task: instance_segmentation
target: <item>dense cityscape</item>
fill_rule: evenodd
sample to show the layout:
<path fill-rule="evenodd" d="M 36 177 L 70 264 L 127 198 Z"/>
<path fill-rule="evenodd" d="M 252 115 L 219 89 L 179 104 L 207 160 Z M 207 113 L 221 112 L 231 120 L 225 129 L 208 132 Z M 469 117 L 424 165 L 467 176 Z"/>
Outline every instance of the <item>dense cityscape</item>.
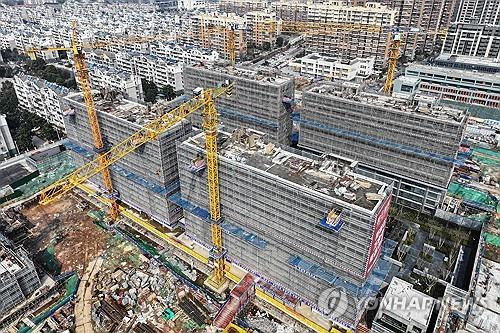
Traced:
<path fill-rule="evenodd" d="M 500 331 L 500 0 L 135 0 L 0 0 L 0 332 L 93 332 L 322 333 L 468 333 Z"/>

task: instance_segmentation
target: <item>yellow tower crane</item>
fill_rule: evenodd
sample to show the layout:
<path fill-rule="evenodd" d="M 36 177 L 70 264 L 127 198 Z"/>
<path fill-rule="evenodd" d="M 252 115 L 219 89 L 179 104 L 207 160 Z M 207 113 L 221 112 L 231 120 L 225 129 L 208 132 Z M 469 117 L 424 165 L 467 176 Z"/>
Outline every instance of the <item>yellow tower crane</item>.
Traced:
<path fill-rule="evenodd" d="M 417 35 L 421 34 L 446 37 L 447 31 L 446 29 L 438 31 L 420 31 L 417 29 L 400 29 L 397 27 L 385 27 L 373 24 L 355 23 L 341 23 L 319 22 L 287 21 L 281 21 L 281 31 L 287 33 L 294 33 L 310 35 L 333 35 L 342 34 L 344 44 L 349 44 L 345 40 L 346 34 L 358 31 L 382 34 L 388 34 L 387 39 L 390 43 L 389 50 L 387 56 L 388 60 L 387 75 L 383 89 L 386 94 L 390 94 L 392 91 L 394 76 L 397 69 L 397 62 L 400 56 L 400 48 L 402 44 L 403 36 L 412 35 Z M 264 29 L 261 27 L 258 29 L 263 29 L 268 32 L 276 31 L 276 21 L 267 21 Z"/>
<path fill-rule="evenodd" d="M 204 24 L 204 21 L 202 17 L 199 36 L 200 38 L 200 43 L 201 47 L 206 48 L 212 46 L 212 35 L 217 33 L 221 34 L 224 41 L 223 50 L 225 57 L 229 60 L 232 65 L 234 65 L 236 60 L 236 40 L 235 31 L 233 27 L 220 26 L 216 26 L 208 27 Z"/>
<path fill-rule="evenodd" d="M 83 184 L 100 172 L 146 143 L 157 138 L 163 133 L 195 111 L 203 108 L 203 127 L 205 131 L 207 168 L 210 216 L 212 221 L 211 228 L 213 247 L 211 254 L 214 264 L 214 271 L 211 280 L 213 286 L 220 287 L 224 281 L 225 265 L 225 254 L 222 243 L 219 184 L 218 179 L 217 128 L 217 112 L 213 100 L 223 95 L 231 96 L 233 88 L 232 83 L 227 82 L 220 87 L 204 89 L 201 94 L 184 103 L 157 119 L 145 125 L 141 129 L 97 157 L 48 187 L 41 192 L 39 203 L 46 204 L 52 202 L 75 187 Z M 113 205 L 113 199 L 109 203 Z"/>
<path fill-rule="evenodd" d="M 67 51 L 72 53 L 76 73 L 80 82 L 80 87 L 86 107 L 89 124 L 91 128 L 95 151 L 98 155 L 98 160 L 101 166 L 99 169 L 102 175 L 103 183 L 110 201 L 110 208 L 109 215 L 111 220 L 115 220 L 119 214 L 119 207 L 116 201 L 118 197 L 117 192 L 114 191 L 111 176 L 109 170 L 106 165 L 108 165 L 106 160 L 107 156 L 106 152 L 107 148 L 102 137 L 91 89 L 88 69 L 83 51 L 83 47 L 100 48 L 115 45 L 121 45 L 146 42 L 165 39 L 165 35 L 138 37 L 106 42 L 99 42 L 83 46 L 80 40 L 77 28 L 77 22 L 75 19 L 71 24 L 72 31 L 71 40 L 71 45 L 68 47 L 52 47 L 41 49 L 31 48 L 26 51 L 31 58 L 35 60 L 37 52 L 50 51 Z"/>

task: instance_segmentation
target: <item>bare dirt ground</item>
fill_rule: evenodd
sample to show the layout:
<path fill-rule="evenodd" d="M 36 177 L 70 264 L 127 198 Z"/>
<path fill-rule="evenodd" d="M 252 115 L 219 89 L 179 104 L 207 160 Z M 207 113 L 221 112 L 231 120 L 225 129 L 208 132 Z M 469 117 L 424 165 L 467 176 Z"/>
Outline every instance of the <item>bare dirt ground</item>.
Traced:
<path fill-rule="evenodd" d="M 55 245 L 55 255 L 57 259 L 61 264 L 61 272 L 75 271 L 81 276 L 88 263 L 106 249 L 110 235 L 93 223 L 93 219 L 87 215 L 89 209 L 80 210 L 77 205 L 80 200 L 69 193 L 62 198 L 46 206 L 37 205 L 27 208 L 22 212 L 35 226 L 31 231 L 33 236 L 28 245 L 31 250 L 35 253 L 43 250 L 51 245 Z"/>

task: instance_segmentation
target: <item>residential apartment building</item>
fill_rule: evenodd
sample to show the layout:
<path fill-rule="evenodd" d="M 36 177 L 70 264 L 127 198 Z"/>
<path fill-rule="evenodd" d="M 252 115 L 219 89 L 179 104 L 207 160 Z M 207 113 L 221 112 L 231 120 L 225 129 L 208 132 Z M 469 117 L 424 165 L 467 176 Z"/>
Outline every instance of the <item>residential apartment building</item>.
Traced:
<path fill-rule="evenodd" d="M 10 33 L 2 33 L 0 30 L 0 50 L 10 49 L 11 50 L 15 49 L 16 47 L 15 37 L 14 34 Z"/>
<path fill-rule="evenodd" d="M 36 290 L 41 286 L 41 283 L 32 260 L 28 257 L 28 253 L 21 247 L 17 248 L 6 238 L 0 233 L 0 314 L 4 314 L 28 298 Z"/>
<path fill-rule="evenodd" d="M 495 59 L 500 60 L 500 0 L 461 0 L 458 6 L 455 21 L 449 28 L 447 36 L 441 52 L 452 55 L 471 56 Z"/>
<path fill-rule="evenodd" d="M 302 74 L 300 75 L 331 80 L 343 80 L 347 81 L 356 80 L 363 80 L 374 74 L 374 57 L 361 59 L 345 60 L 337 59 L 324 54 L 312 53 L 301 58 L 295 59 L 290 62 L 290 66 Z"/>
<path fill-rule="evenodd" d="M 277 17 L 285 21 L 308 21 L 308 8 L 312 2 L 297 0 L 286 1 L 280 0 L 282 1 L 275 1 L 271 3 L 272 9 L 277 13 Z"/>
<path fill-rule="evenodd" d="M 430 105 L 426 99 L 408 101 L 375 94 L 360 92 L 358 84 L 348 82 L 319 84 L 304 93 L 300 127 L 299 146 L 318 152 L 339 154 L 359 161 L 358 172 L 387 183 L 394 183 L 394 198 L 396 203 L 414 209 L 431 213 L 442 202 L 450 180 L 454 164 L 460 162 L 456 160 L 458 149 L 463 137 L 468 116 L 462 111 L 437 105 Z"/>
<path fill-rule="evenodd" d="M 160 86 L 165 86 L 169 85 L 173 87 L 174 91 L 180 91 L 184 89 L 182 73 L 183 67 L 183 63 L 172 59 L 159 57 L 151 55 L 135 52 L 119 52 L 115 54 L 115 64 L 118 69 L 131 73 L 154 83 Z"/>
<path fill-rule="evenodd" d="M 277 38 L 281 31 L 281 20 L 277 20 L 276 13 L 267 11 L 252 11 L 245 14 L 247 43 L 250 43 L 255 46 L 260 48 L 264 47 L 265 48 L 271 49 L 275 47 Z M 276 22 L 272 25 L 269 25 L 269 22 Z"/>
<path fill-rule="evenodd" d="M 391 201 L 392 186 L 355 172 L 356 161 L 333 155 L 307 156 L 302 152 L 276 144 L 264 133 L 241 128 L 231 133 L 219 132 L 219 142 L 225 142 L 218 148 L 220 197 L 223 219 L 221 225 L 227 258 L 234 265 L 240 266 L 260 278 L 260 287 L 277 299 L 291 307 L 308 306 L 328 317 L 338 327 L 354 329 L 362 314 L 366 297 L 376 294 L 387 274 L 390 264 L 381 259 L 383 235 Z M 204 154 L 204 132 L 178 143 L 177 152 L 180 177 L 180 204 L 189 208 L 184 211 L 186 235 L 199 244 L 211 249 L 210 225 L 206 177 L 200 176 L 193 167 L 193 161 Z M 336 289 L 342 290 L 335 304 L 345 312 L 332 314 L 330 305 L 333 299 L 322 300 L 322 295 Z M 237 81 L 235 89 L 240 89 Z"/>
<path fill-rule="evenodd" d="M 26 111 L 34 113 L 43 118 L 48 122 L 64 130 L 63 114 L 61 104 L 61 98 L 65 96 L 69 93 L 69 89 L 36 77 L 28 75 L 18 75 L 14 77 L 14 87 L 20 108 Z"/>
<path fill-rule="evenodd" d="M 0 161 L 7 159 L 16 154 L 17 150 L 14 142 L 12 138 L 8 124 L 5 115 L 0 114 Z"/>
<path fill-rule="evenodd" d="M 437 33 L 444 32 L 453 20 L 454 10 L 459 0 L 378 0 L 374 2 L 380 3 L 392 9 L 396 10 L 395 25 L 402 29 L 413 30 L 418 30 L 419 34 L 403 34 L 403 43 L 401 49 L 402 53 L 411 58 L 417 53 L 437 51 L 442 47 L 443 35 Z M 351 3 L 354 5 L 366 5 L 374 0 L 356 0 Z"/>
<path fill-rule="evenodd" d="M 214 49 L 225 59 L 229 59 L 227 50 L 230 42 L 229 33 L 234 34 L 234 43 L 236 59 L 241 59 L 246 53 L 247 47 L 246 24 L 245 18 L 232 13 L 209 13 L 196 15 L 190 17 L 190 29 L 192 36 L 180 36 L 186 38 L 196 45 L 206 48 Z"/>
<path fill-rule="evenodd" d="M 121 93 L 125 98 L 137 101 L 142 101 L 144 97 L 141 80 L 140 76 L 123 71 L 110 67 L 99 65 L 89 64 L 89 73 L 92 89 L 104 89 L 109 91 L 113 90 Z M 78 77 L 76 74 L 77 82 L 79 83 Z"/>
<path fill-rule="evenodd" d="M 436 66 L 413 64 L 406 68 L 405 77 L 419 78 L 418 92 L 421 94 L 456 103 L 461 104 L 465 107 L 477 106 L 485 109 L 496 110 L 500 109 L 500 73 L 484 73 L 452 68 L 445 68 Z M 403 84 L 400 88 L 399 84 L 393 92 L 397 93 L 406 88 Z M 471 109 L 471 114 L 476 115 Z"/>
<path fill-rule="evenodd" d="M 449 28 L 447 36 L 442 48 L 442 53 L 448 54 L 489 58 L 497 60 L 500 60 L 500 26 L 455 23 Z"/>
<path fill-rule="evenodd" d="M 185 64 L 206 63 L 212 63 L 218 61 L 220 57 L 219 53 L 215 50 L 210 49 L 206 48 L 200 48 L 192 46 L 192 45 L 175 43 L 163 42 L 159 42 L 151 44 L 150 49 L 150 54 L 157 57 L 174 59 Z"/>
<path fill-rule="evenodd" d="M 243 127 L 252 128 L 267 134 L 270 140 L 285 145 L 289 144 L 292 132 L 291 105 L 294 94 L 294 82 L 293 78 L 282 76 L 275 70 L 252 68 L 246 68 L 227 66 L 206 65 L 186 66 L 184 72 L 185 93 L 189 98 L 194 95 L 193 90 L 199 87 L 215 87 L 226 81 L 234 82 L 234 89 L 232 95 L 219 97 L 215 102 L 218 111 L 220 115 L 219 119 L 221 124 L 229 131 Z M 191 118 L 194 125 L 200 128 L 202 119 L 200 113 L 194 113 Z"/>
<path fill-rule="evenodd" d="M 241 16 L 249 12 L 258 11 L 262 11 L 268 8 L 268 2 L 260 0 L 222 0 L 218 2 L 218 8 L 220 12 L 235 13 Z"/>
<path fill-rule="evenodd" d="M 455 22 L 460 23 L 473 24 L 496 25 L 500 25 L 500 0 L 460 0 L 457 9 L 457 13 L 455 18 Z"/>
<path fill-rule="evenodd" d="M 342 1 L 330 1 L 332 2 L 317 3 L 277 2 L 274 6 L 278 17 L 285 21 L 290 21 L 294 20 L 327 23 L 352 23 L 371 24 L 389 29 L 394 25 L 397 11 L 379 3 L 367 3 L 362 6 L 354 6 Z M 382 69 L 387 58 L 391 41 L 389 34 L 376 31 L 363 30 L 347 31 L 342 30 L 334 34 L 309 34 L 306 39 L 306 44 L 309 51 L 324 53 L 332 53 L 343 59 L 368 58 L 375 57 L 375 69 Z M 287 24 L 283 21 L 283 32 Z"/>

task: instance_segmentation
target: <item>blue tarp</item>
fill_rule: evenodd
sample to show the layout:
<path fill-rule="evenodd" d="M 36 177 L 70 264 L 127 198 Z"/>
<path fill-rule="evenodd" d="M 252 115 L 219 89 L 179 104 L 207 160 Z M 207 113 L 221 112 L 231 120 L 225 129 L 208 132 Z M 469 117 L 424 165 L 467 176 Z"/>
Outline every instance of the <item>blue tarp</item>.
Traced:
<path fill-rule="evenodd" d="M 277 122 L 273 122 L 266 119 L 262 119 L 262 118 L 237 112 L 230 110 L 219 108 L 218 107 L 218 112 L 223 116 L 229 118 L 242 120 L 246 122 L 259 124 L 259 125 L 272 128 L 278 128 L 278 126 Z"/>
<path fill-rule="evenodd" d="M 178 191 L 179 187 L 179 182 L 175 181 L 167 185 L 166 187 L 144 178 L 124 168 L 114 164 L 109 167 L 109 169 L 132 181 L 137 184 L 150 190 L 151 191 L 163 196 L 167 196 L 169 194 L 173 192 Z M 67 140 L 63 143 L 65 147 L 83 156 L 88 159 L 94 158 L 94 154 L 83 148 L 77 145 L 71 140 Z"/>
<path fill-rule="evenodd" d="M 340 278 L 335 274 L 325 269 L 318 264 L 304 259 L 297 255 L 293 255 L 288 260 L 288 264 L 301 271 L 307 274 L 322 280 L 332 285 L 345 289 L 351 295 L 358 298 L 373 295 L 377 293 L 389 272 L 392 264 L 386 260 L 380 259 L 365 283 L 362 287 L 357 286 Z"/>

